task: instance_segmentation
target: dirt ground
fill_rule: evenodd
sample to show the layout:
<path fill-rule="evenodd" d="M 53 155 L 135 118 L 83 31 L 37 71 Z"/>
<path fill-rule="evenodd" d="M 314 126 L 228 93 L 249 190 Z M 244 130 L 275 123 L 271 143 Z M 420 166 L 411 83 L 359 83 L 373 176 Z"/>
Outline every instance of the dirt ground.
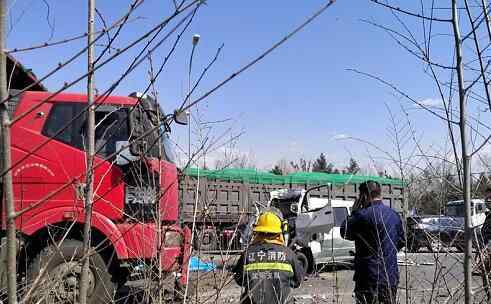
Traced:
<path fill-rule="evenodd" d="M 463 292 L 462 255 L 458 253 L 435 254 L 429 253 L 419 253 L 399 257 L 400 273 L 400 283 L 398 291 L 398 303 L 408 304 L 413 303 L 463 303 Z M 326 267 L 315 274 L 307 277 L 300 288 L 294 290 L 292 295 L 296 303 L 353 303 L 353 270 L 347 267 Z M 219 265 L 215 271 L 207 273 L 195 272 L 191 278 L 195 293 L 191 302 L 198 303 L 212 303 L 216 304 L 239 303 L 241 289 L 233 280 L 232 274 L 229 270 L 231 265 L 235 263 L 236 257 L 232 256 L 224 263 L 225 259 L 218 257 L 208 257 L 204 260 L 212 260 Z M 478 276 L 473 276 L 473 285 L 475 292 L 475 303 L 487 303 L 482 286 L 482 278 Z"/>

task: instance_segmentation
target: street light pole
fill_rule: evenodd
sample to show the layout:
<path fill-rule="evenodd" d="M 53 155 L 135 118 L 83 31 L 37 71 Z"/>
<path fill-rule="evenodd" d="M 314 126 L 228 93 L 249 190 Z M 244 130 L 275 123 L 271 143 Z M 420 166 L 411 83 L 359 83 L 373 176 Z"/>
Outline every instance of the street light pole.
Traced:
<path fill-rule="evenodd" d="M 194 54 L 196 47 L 198 44 L 200 40 L 200 35 L 195 33 L 192 37 L 192 47 L 188 68 L 188 97 L 187 95 L 188 100 L 190 100 L 191 94 L 191 83 L 192 67 Z M 191 164 L 191 121 L 190 119 L 191 115 L 190 110 L 186 112 L 186 113 L 188 120 L 188 166 L 192 165 Z"/>
<path fill-rule="evenodd" d="M 188 71 L 188 92 L 187 97 L 190 101 L 191 93 L 191 79 L 192 65 L 194 53 L 196 47 L 200 39 L 200 35 L 196 34 L 192 38 L 192 48 L 189 62 Z M 193 222 L 191 232 L 191 243 L 190 250 L 189 254 L 191 255 L 194 241 L 196 225 L 196 218 L 198 195 L 198 189 L 196 193 L 196 198 L 193 212 L 194 216 L 193 217 Z M 191 119 L 190 121 L 191 114 L 189 109 L 186 113 L 188 120 L 188 166 L 190 166 L 192 161 L 191 152 Z M 188 291 L 188 284 L 186 284 L 184 295 L 184 300 L 183 304 L 186 304 L 187 297 Z M 197 190 L 199 187 L 199 170 L 198 173 L 198 179 Z M 189 280 L 189 266 L 187 272 L 187 277 Z"/>
<path fill-rule="evenodd" d="M 188 124 L 188 166 L 192 165 L 191 164 L 191 128 L 190 115 L 190 111 L 186 111 L 187 118 Z"/>

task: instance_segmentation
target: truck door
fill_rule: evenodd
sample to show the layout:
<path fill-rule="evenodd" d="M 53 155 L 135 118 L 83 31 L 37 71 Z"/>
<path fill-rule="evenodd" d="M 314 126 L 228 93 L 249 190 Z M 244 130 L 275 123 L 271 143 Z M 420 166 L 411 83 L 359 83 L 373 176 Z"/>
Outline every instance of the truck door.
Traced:
<path fill-rule="evenodd" d="M 86 141 L 86 103 L 78 102 L 55 102 L 42 131 L 43 135 L 54 138 L 53 142 L 44 149 L 51 149 L 45 153 L 53 158 L 55 163 L 60 167 L 59 172 L 55 172 L 55 187 L 65 184 L 67 180 L 73 179 L 73 186 L 68 188 L 63 196 L 54 197 L 51 201 L 55 206 L 83 206 L 83 190 L 85 186 L 86 157 L 85 153 Z M 119 168 L 113 162 L 114 157 L 110 158 L 111 154 L 115 151 L 115 141 L 119 139 L 120 134 L 125 134 L 126 140 L 128 131 L 127 124 L 119 123 L 120 121 L 125 122 L 126 109 L 119 106 L 105 105 L 99 105 L 96 109 L 96 127 L 95 131 L 96 153 L 94 160 L 95 171 L 94 178 L 94 207 L 96 211 L 104 210 L 104 214 L 109 218 L 118 218 L 121 211 L 121 203 L 124 196 L 124 189 Z"/>

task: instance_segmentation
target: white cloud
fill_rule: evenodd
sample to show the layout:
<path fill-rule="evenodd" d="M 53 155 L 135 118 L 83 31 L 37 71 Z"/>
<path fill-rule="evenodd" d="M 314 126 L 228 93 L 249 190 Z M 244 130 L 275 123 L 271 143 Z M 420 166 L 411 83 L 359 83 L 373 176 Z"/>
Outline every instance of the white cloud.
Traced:
<path fill-rule="evenodd" d="M 443 106 L 442 99 L 436 98 L 427 98 L 425 99 L 421 99 L 423 100 L 418 101 L 419 104 L 427 107 L 435 107 L 440 108 Z"/>
<path fill-rule="evenodd" d="M 350 138 L 351 137 L 347 134 L 339 133 L 341 134 L 337 134 L 331 137 L 331 140 L 341 140 Z"/>

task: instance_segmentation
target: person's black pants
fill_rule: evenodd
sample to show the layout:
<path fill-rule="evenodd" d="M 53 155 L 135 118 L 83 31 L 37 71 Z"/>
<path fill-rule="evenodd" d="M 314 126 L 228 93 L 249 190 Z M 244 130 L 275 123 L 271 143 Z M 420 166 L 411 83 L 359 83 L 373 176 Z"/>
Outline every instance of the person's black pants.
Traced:
<path fill-rule="evenodd" d="M 384 286 L 358 286 L 358 284 L 355 288 L 355 296 L 357 304 L 395 304 L 397 296 L 397 286 L 390 286 L 392 287 Z"/>

